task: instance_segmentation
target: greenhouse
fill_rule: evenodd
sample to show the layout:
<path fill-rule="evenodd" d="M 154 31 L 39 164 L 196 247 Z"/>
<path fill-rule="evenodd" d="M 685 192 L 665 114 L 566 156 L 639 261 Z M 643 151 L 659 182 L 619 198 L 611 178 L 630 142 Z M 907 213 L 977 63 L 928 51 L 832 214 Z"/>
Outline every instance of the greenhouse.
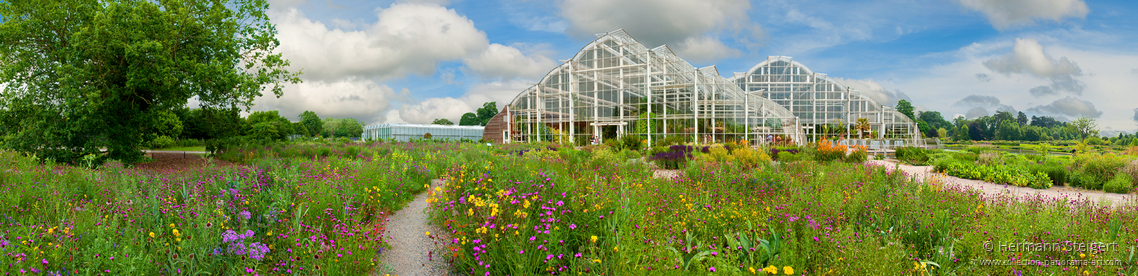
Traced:
<path fill-rule="evenodd" d="M 627 135 L 636 135 L 651 145 L 666 141 L 705 143 L 749 141 L 754 145 L 768 143 L 803 144 L 806 140 L 805 132 L 795 115 L 778 103 L 764 98 L 758 90 L 748 93 L 720 75 L 715 67 L 696 68 L 677 56 L 666 46 L 648 49 L 621 29 L 600 35 L 572 58 L 555 68 L 538 83 L 522 92 L 488 124 L 486 140 L 501 142 L 551 141 L 581 145 L 597 143 Z M 489 125 L 502 125 L 492 129 Z"/>
<path fill-rule="evenodd" d="M 410 124 L 384 124 L 365 126 L 362 135 L 364 140 L 376 140 L 381 139 L 399 141 L 408 141 L 412 139 L 422 139 L 427 138 L 431 139 L 459 141 L 460 140 L 468 140 L 477 141 L 482 139 L 484 127 L 478 126 L 428 125 Z"/>
<path fill-rule="evenodd" d="M 758 93 L 765 98 L 787 108 L 799 119 L 805 130 L 810 141 L 815 141 L 822 137 L 839 137 L 848 134 L 848 138 L 863 138 L 877 140 L 884 140 L 887 145 L 923 145 L 919 129 L 914 121 L 891 107 L 884 106 L 822 73 L 816 73 L 788 56 L 772 56 L 744 73 L 737 73 L 729 80 L 747 93 Z M 857 129 L 858 121 L 863 117 L 868 130 L 860 133 Z M 867 141 L 855 141 L 862 144 Z"/>

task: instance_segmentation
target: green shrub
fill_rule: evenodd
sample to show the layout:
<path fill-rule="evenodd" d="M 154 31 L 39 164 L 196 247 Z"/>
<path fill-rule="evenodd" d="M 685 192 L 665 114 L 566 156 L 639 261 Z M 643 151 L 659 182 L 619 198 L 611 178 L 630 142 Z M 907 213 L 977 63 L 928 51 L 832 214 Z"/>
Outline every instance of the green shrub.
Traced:
<path fill-rule="evenodd" d="M 1127 165 L 1128 160 L 1122 157 L 1117 156 L 1111 153 L 1103 154 L 1095 154 L 1084 154 L 1077 157 L 1075 161 L 1075 165 L 1082 173 L 1088 177 L 1090 182 L 1085 184 L 1084 188 L 1097 190 L 1101 190 L 1103 185 L 1108 181 L 1112 180 L 1115 176 L 1123 167 Z"/>
<path fill-rule="evenodd" d="M 170 147 L 174 145 L 175 141 L 171 138 L 168 136 L 163 135 L 158 137 L 153 140 L 152 140 L 150 144 L 152 149 L 161 149 Z"/>
<path fill-rule="evenodd" d="M 858 163 L 866 161 L 868 153 L 862 149 L 855 149 L 842 160 L 848 163 Z"/>
<path fill-rule="evenodd" d="M 1123 168 L 1122 172 L 1130 176 L 1132 180 L 1132 183 L 1138 183 L 1138 159 L 1136 159 Z"/>
<path fill-rule="evenodd" d="M 616 144 L 615 150 L 629 150 L 638 151 L 642 149 L 643 142 L 638 136 L 634 135 L 623 135 Z"/>
<path fill-rule="evenodd" d="M 777 157 L 780 163 L 787 163 L 797 161 L 798 156 L 795 154 L 790 152 L 784 151 L 780 151 L 782 152 L 779 152 Z"/>
<path fill-rule="evenodd" d="M 975 154 L 980 154 L 980 153 L 993 150 L 993 146 L 979 145 L 974 145 L 973 146 L 969 146 L 964 150 Z"/>
<path fill-rule="evenodd" d="M 1104 186 L 1104 191 L 1114 193 L 1118 193 L 1125 194 L 1130 192 L 1133 188 L 1133 184 L 1131 179 L 1129 175 L 1121 174 L 1121 173 L 1116 175 L 1113 179 L 1107 182 Z"/>
<path fill-rule="evenodd" d="M 898 160 L 911 164 L 916 165 L 920 165 L 925 163 L 929 161 L 929 157 L 924 149 L 919 148 L 915 147 L 901 147 L 896 149 L 896 155 Z"/>
<path fill-rule="evenodd" d="M 1067 184 L 1068 178 L 1068 170 L 1062 163 L 1055 161 L 1050 161 L 1040 164 L 1031 164 L 1027 165 L 1028 171 L 1034 174 L 1042 172 L 1047 175 L 1052 180 L 1052 184 L 1058 186 L 1063 186 Z"/>

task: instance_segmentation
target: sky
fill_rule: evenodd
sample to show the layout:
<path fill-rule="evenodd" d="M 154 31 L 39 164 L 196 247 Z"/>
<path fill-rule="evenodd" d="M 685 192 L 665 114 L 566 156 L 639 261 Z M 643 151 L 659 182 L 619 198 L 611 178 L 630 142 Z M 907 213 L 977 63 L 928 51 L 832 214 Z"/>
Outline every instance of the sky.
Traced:
<path fill-rule="evenodd" d="M 1004 110 L 1068 120 L 1084 116 L 1096 118 L 1104 135 L 1138 132 L 1138 18 L 1138 3 L 1131 1 L 1037 0 L 879 0 L 871 1 L 615 0 L 270 0 L 269 14 L 278 31 L 279 49 L 291 63 L 290 69 L 303 72 L 300 84 L 286 84 L 282 98 L 267 94 L 255 100 L 252 110 L 276 110 L 295 120 L 302 111 L 311 110 L 323 117 L 355 118 L 369 124 L 398 123 L 429 123 L 438 117 L 457 122 L 463 113 L 474 111 L 485 102 L 495 101 L 500 108 L 595 38 L 597 34 L 622 28 L 649 48 L 665 44 L 697 68 L 714 64 L 725 78 L 746 71 L 769 56 L 789 56 L 818 73 L 824 73 L 890 106 L 900 99 L 910 100 L 919 110 L 939 111 L 949 120 L 958 115 L 973 118 Z"/>

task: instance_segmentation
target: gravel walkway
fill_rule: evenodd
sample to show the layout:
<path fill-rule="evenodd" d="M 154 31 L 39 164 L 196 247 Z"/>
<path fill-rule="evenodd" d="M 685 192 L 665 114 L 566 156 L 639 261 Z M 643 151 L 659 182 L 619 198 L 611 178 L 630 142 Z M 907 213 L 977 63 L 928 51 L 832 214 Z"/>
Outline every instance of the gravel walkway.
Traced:
<path fill-rule="evenodd" d="M 978 180 L 965 179 L 941 174 L 933 173 L 933 166 L 915 166 L 899 164 L 894 160 L 870 160 L 865 163 L 872 165 L 883 166 L 890 170 L 896 166 L 908 175 L 921 182 L 927 177 L 933 175 L 944 179 L 946 183 L 958 185 L 968 188 L 979 190 L 988 195 L 1008 195 L 1023 200 L 1027 198 L 1041 196 L 1056 199 L 1065 199 L 1069 202 L 1086 201 L 1104 206 L 1119 207 L 1138 204 L 1138 196 L 1131 194 L 1120 194 L 1058 186 L 1047 189 L 1036 189 L 1011 185 L 990 183 Z"/>
<path fill-rule="evenodd" d="M 433 240 L 426 235 L 427 230 L 433 235 L 443 232 L 437 228 L 428 224 L 427 207 L 426 201 L 428 192 L 422 192 L 404 208 L 392 215 L 386 225 L 386 235 L 390 248 L 385 250 L 380 257 L 383 265 L 377 269 L 377 275 L 383 275 L 387 274 L 404 276 L 411 275 L 449 275 L 448 266 L 444 258 L 440 257 Z M 431 188 L 442 185 L 442 180 L 433 180 Z"/>

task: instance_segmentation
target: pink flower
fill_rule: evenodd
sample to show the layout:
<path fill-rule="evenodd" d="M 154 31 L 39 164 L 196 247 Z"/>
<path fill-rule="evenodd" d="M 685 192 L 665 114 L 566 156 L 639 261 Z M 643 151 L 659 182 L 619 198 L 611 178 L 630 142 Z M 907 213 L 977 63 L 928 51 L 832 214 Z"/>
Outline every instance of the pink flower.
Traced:
<path fill-rule="evenodd" d="M 710 272 L 714 272 L 717 270 L 713 267 L 709 267 L 708 269 Z"/>
<path fill-rule="evenodd" d="M 569 229 L 575 229 L 576 227 L 576 225 L 575 224 L 571 224 L 569 227 L 571 228 Z"/>

